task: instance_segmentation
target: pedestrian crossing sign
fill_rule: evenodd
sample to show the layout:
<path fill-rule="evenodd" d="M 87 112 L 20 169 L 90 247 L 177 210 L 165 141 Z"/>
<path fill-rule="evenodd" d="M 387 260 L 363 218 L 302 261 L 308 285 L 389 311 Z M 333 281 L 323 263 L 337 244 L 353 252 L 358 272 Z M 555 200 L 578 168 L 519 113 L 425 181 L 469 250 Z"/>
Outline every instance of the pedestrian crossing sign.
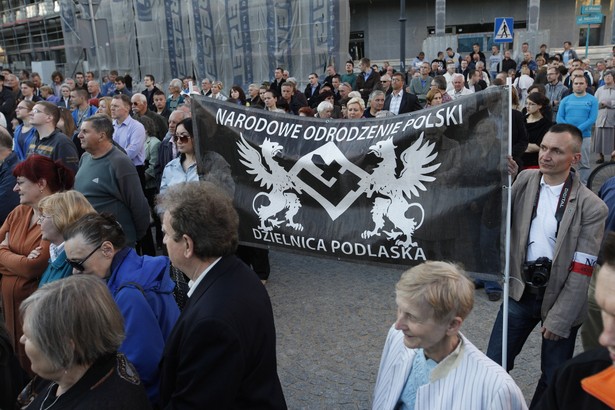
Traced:
<path fill-rule="evenodd" d="M 493 39 L 494 43 L 513 43 L 513 28 L 514 22 L 513 18 L 495 18 L 494 31 L 494 37 Z"/>

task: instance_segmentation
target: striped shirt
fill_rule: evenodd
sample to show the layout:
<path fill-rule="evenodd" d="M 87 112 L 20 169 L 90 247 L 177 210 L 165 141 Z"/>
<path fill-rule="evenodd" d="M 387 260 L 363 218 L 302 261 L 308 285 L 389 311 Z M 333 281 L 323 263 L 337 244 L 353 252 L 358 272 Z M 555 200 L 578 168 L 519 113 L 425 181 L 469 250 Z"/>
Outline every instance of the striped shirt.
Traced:
<path fill-rule="evenodd" d="M 414 409 L 450 409 L 487 410 L 528 409 L 522 392 L 505 370 L 486 356 L 461 334 L 461 349 L 442 360 L 431 372 L 429 383 L 418 388 Z M 412 364 L 418 349 L 407 349 L 403 342 L 403 333 L 392 327 L 389 332 L 383 352 L 375 388 L 373 404 L 373 410 L 391 410 L 395 409 L 407 379 L 412 369 Z"/>

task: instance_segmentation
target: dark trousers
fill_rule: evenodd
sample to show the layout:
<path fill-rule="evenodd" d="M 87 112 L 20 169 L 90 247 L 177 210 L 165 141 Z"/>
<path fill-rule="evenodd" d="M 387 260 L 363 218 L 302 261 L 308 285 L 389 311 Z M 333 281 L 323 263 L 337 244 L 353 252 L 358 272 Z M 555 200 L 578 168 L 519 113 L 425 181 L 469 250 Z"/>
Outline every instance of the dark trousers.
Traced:
<path fill-rule="evenodd" d="M 152 234 L 151 229 L 148 228 L 143 238 L 137 241 L 135 249 L 139 255 L 145 255 L 156 256 L 156 246 L 155 246 Z M 135 167 L 136 169 L 141 183 L 141 187 L 145 195 L 145 165 L 140 165 Z"/>
<path fill-rule="evenodd" d="M 250 267 L 251 267 L 261 280 L 267 280 L 270 273 L 270 267 L 267 249 L 260 248 L 243 245 L 239 245 L 236 254 L 243 262 Z"/>
<path fill-rule="evenodd" d="M 508 331 L 507 358 L 506 371 L 513 370 L 515 358 L 520 352 L 525 342 L 537 324 L 541 323 L 541 311 L 542 299 L 527 291 L 518 302 L 509 297 L 509 308 Z M 541 353 L 541 375 L 529 408 L 531 408 L 537 404 L 547 387 L 552 381 L 557 368 L 573 356 L 577 333 L 580 326 L 576 326 L 571 329 L 569 337 L 555 341 L 542 338 Z M 503 306 L 502 304 L 493 327 L 487 351 L 487 356 L 496 362 L 501 364 L 503 316 Z"/>

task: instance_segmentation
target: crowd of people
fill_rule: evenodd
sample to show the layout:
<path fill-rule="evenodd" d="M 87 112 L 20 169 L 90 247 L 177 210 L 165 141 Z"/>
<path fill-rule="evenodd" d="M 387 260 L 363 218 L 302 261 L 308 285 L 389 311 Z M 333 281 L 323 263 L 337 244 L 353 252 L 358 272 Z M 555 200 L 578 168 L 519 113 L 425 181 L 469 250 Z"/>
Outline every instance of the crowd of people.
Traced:
<path fill-rule="evenodd" d="M 547 408 L 554 395 L 557 368 L 572 356 L 576 334 L 585 317 L 587 292 L 604 230 L 607 206 L 586 189 L 591 149 L 600 154 L 600 162 L 615 150 L 614 55 L 593 65 L 579 59 L 567 42 L 562 54 L 550 56 L 544 44 L 534 58 L 525 43 L 517 57 L 494 46 L 487 57 L 477 43 L 466 57 L 449 48 L 430 62 L 421 51 L 406 72 L 397 71 L 386 62 L 381 69 L 362 57 L 357 71 L 352 60 L 345 63 L 343 74 L 330 64 L 323 77 L 311 72 L 302 92 L 299 81 L 279 66 L 270 81 L 225 89 L 221 81 L 205 78 L 198 84 L 190 77 L 171 80 L 165 93 L 152 75 L 145 75 L 142 87 L 133 87 L 131 75 L 120 76 L 114 69 L 98 82 L 93 72 L 76 73 L 74 80 L 54 71 L 47 86 L 37 73 L 1 71 L 0 87 L 0 286 L 2 298 L 1 345 L 13 359 L 6 361 L 13 382 L 5 384 L 0 408 L 11 408 L 19 392 L 20 408 L 73 408 L 77 405 L 98 408 L 176 408 L 286 408 L 277 373 L 273 313 L 265 287 L 270 270 L 267 251 L 237 244 L 238 217 L 231 200 L 235 189 L 228 162 L 212 151 L 197 158 L 191 103 L 195 94 L 255 109 L 328 120 L 371 118 L 404 114 L 436 106 L 513 81 L 513 140 L 524 146 L 507 164 L 514 177 L 513 196 L 514 285 L 511 292 L 511 337 L 506 370 L 510 370 L 529 333 L 539 321 L 543 323 L 542 374 L 531 406 Z M 441 262 L 429 262 L 405 272 L 397 286 L 398 318 L 387 339 L 374 395 L 374 408 L 453 408 L 526 408 L 524 397 L 510 376 L 490 359 L 500 362 L 502 310 L 495 324 L 486 356 L 458 331 L 473 306 L 474 286 L 457 266 Z M 527 270 L 539 269 L 541 257 L 546 258 L 551 279 L 541 284 L 528 279 Z M 614 349 L 613 323 L 605 320 L 602 343 Z M 500 300 L 502 291 L 497 282 L 482 282 L 491 300 Z M 596 296 L 601 308 L 613 315 L 611 295 Z M 607 271 L 604 281 L 608 287 L 614 282 Z M 601 325 L 588 338 L 597 340 Z M 610 267 L 615 250 L 604 259 Z"/>

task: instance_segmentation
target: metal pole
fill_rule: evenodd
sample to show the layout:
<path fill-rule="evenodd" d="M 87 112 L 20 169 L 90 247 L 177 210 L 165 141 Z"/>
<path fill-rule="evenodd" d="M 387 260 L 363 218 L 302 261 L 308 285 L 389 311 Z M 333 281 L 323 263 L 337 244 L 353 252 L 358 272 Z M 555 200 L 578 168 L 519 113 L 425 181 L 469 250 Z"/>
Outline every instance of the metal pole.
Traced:
<path fill-rule="evenodd" d="M 510 271 L 510 236 L 512 200 L 512 177 L 509 173 L 508 177 L 507 198 L 506 225 L 505 248 L 505 262 L 503 290 L 503 305 L 502 350 L 502 367 L 507 370 L 508 320 L 509 291 Z M 508 155 L 512 157 L 512 80 L 509 76 L 507 79 L 508 99 L 509 102 L 508 107 Z"/>
<path fill-rule="evenodd" d="M 586 34 L 585 54 L 585 58 L 587 58 L 588 54 L 589 42 L 590 30 L 590 26 L 588 23 Z"/>
<path fill-rule="evenodd" d="M 95 22 L 94 13 L 92 2 L 92 0 L 88 0 L 90 18 L 92 29 L 94 45 L 94 53 L 96 57 L 97 74 L 97 78 L 102 82 L 101 70 L 100 65 L 100 60 L 98 52 L 98 46 L 99 48 L 98 42 L 96 26 Z"/>
<path fill-rule="evenodd" d="M 400 71 L 405 74 L 406 70 L 405 65 L 405 46 L 406 24 L 406 17 L 405 4 L 406 0 L 400 0 L 400 19 L 399 17 L 400 25 Z"/>

